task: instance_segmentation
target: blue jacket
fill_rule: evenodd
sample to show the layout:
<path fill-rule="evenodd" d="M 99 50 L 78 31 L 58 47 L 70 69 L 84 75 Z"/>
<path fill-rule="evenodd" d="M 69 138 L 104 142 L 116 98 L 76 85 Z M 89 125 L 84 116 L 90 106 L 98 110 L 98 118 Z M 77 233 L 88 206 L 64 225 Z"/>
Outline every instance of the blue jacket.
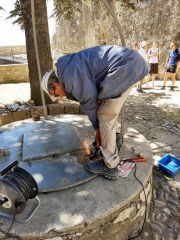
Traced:
<path fill-rule="evenodd" d="M 116 45 L 114 46 L 99 46 L 83 50 L 77 53 L 69 54 L 59 58 L 57 61 L 57 70 L 59 82 L 61 83 L 66 93 L 67 98 L 80 102 L 83 111 L 87 114 L 95 129 L 99 129 L 99 124 L 97 115 L 98 101 L 118 97 L 131 86 L 140 80 L 141 80 L 147 75 L 149 70 L 146 62 L 140 55 L 139 53 L 131 49 L 121 47 Z"/>

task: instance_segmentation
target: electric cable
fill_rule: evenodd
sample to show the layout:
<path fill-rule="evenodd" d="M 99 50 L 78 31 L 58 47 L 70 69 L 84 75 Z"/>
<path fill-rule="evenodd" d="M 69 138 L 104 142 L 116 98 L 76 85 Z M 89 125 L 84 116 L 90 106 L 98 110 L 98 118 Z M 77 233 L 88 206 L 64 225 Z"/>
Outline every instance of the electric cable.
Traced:
<path fill-rule="evenodd" d="M 3 213 L 7 214 L 13 214 L 13 217 L 10 225 L 7 231 L 5 231 L 0 228 L 0 231 L 4 236 L 3 240 L 10 236 L 10 232 L 13 226 L 15 219 L 16 214 L 21 213 L 24 209 L 28 200 L 33 198 L 37 196 L 38 191 L 38 187 L 36 182 L 32 176 L 27 172 L 23 169 L 19 167 L 16 167 L 13 171 L 9 172 L 1 178 L 1 191 L 0 195 L 5 196 L 3 201 L 3 198 L 0 203 L 0 208 Z M 12 206 L 7 206 L 5 202 L 10 202 Z"/>
<path fill-rule="evenodd" d="M 15 220 L 15 216 L 17 215 L 13 214 L 12 220 L 8 230 L 6 231 L 5 231 L 1 229 L 0 228 L 0 232 L 5 236 L 3 236 L 3 240 L 6 240 L 8 236 L 9 237 L 11 235 L 10 232 L 13 226 Z"/>
<path fill-rule="evenodd" d="M 141 235 L 143 231 L 146 220 L 147 214 L 147 198 L 145 190 L 143 183 L 139 180 L 136 174 L 137 168 L 136 161 L 135 163 L 135 167 L 134 176 L 138 182 L 139 182 L 143 189 L 145 200 L 145 215 L 141 230 L 140 231 L 136 236 L 128 238 L 128 240 L 132 240 L 135 239 Z"/>

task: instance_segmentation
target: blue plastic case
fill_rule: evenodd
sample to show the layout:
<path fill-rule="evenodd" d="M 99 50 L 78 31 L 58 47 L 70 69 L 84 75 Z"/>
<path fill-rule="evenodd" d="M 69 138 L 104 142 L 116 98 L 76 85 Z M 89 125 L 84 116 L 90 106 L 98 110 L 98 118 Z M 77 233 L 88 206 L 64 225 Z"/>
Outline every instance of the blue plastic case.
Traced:
<path fill-rule="evenodd" d="M 168 176 L 173 176 L 177 174 L 179 171 L 180 173 L 180 159 L 179 159 L 174 156 L 170 154 L 166 154 L 162 159 L 160 159 L 158 163 L 159 169 L 160 170 L 165 174 Z"/>

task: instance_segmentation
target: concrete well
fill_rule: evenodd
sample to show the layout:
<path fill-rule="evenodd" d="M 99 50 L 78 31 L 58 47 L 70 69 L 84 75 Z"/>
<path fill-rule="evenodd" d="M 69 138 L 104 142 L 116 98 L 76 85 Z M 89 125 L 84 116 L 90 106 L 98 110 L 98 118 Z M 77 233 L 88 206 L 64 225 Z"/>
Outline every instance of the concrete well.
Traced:
<path fill-rule="evenodd" d="M 114 181 L 105 180 L 103 177 L 97 176 L 63 190 L 45 193 L 40 193 L 38 196 L 42 204 L 29 222 L 19 223 L 15 221 L 11 230 L 13 239 L 50 239 L 65 240 L 70 239 L 77 240 L 126 240 L 136 235 L 140 231 L 151 200 L 152 180 L 152 156 L 150 147 L 147 140 L 133 128 L 128 128 L 125 132 L 125 140 L 120 153 L 120 158 L 131 157 L 136 153 L 141 153 L 147 161 L 146 163 L 136 163 L 136 175 L 140 181 L 144 185 L 145 195 L 142 186 L 134 176 L 135 169 L 132 170 L 127 178 L 120 178 Z M 23 145 L 19 137 L 25 134 L 44 127 L 44 124 L 48 125 L 53 124 L 59 127 L 68 126 L 69 129 L 74 128 L 77 130 L 78 137 L 82 138 L 88 136 L 90 144 L 94 137 L 91 125 L 86 116 L 80 115 L 61 115 L 45 120 L 43 117 L 39 122 L 34 122 L 30 119 L 20 121 L 5 125 L 0 128 L 1 133 L 0 136 L 1 142 L 0 149 L 4 146 L 11 152 L 11 146 L 13 149 L 13 144 L 17 143 L 18 148 L 22 150 Z M 5 231 L 8 227 L 11 221 L 3 217 L 1 228 Z M 64 154 L 63 158 L 70 157 L 79 158 L 83 158 L 83 154 L 77 155 L 71 152 Z M 27 213 L 26 211 L 16 216 L 17 220 L 22 219 L 27 217 Z M 35 200 L 28 200 L 27 208 L 33 206 Z M 7 137 L 12 131 L 17 138 Z M 5 144 L 5 139 L 10 142 L 9 147 Z M 22 159 L 22 154 L 17 154 L 17 158 Z M 0 158 L 1 167 L 4 164 Z M 81 145 L 78 150 L 82 151 Z"/>

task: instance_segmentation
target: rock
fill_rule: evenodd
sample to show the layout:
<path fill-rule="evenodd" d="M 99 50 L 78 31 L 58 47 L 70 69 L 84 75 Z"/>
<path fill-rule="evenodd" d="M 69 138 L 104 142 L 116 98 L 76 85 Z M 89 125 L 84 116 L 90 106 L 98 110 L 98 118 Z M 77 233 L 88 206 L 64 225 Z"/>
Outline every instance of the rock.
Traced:
<path fill-rule="evenodd" d="M 167 239 L 170 240 L 174 240 L 174 235 L 172 233 L 168 233 L 167 235 Z"/>
<path fill-rule="evenodd" d="M 156 221 L 156 225 L 160 227 L 162 230 L 164 227 L 164 226 L 160 221 Z"/>
<path fill-rule="evenodd" d="M 156 195 L 157 199 L 163 200 L 163 190 L 161 188 L 157 188 L 156 191 Z"/>
<path fill-rule="evenodd" d="M 161 218 L 161 222 L 165 223 L 164 222 L 168 219 L 167 218 L 164 214 Z"/>
<path fill-rule="evenodd" d="M 178 211 L 171 211 L 171 215 L 175 217 L 179 217 L 179 215 Z"/>
<path fill-rule="evenodd" d="M 164 191 L 169 192 L 170 191 L 169 186 L 162 184 L 161 186 Z M 163 183 L 164 183 L 164 182 L 163 181 Z"/>
<path fill-rule="evenodd" d="M 175 212 L 177 211 L 177 207 L 172 205 L 173 204 L 168 204 L 168 208 L 172 211 L 176 211 Z"/>
<path fill-rule="evenodd" d="M 178 194 L 175 192 L 171 192 L 170 195 L 172 198 L 177 199 L 178 199 Z"/>
<path fill-rule="evenodd" d="M 176 186 L 172 186 L 170 187 L 171 191 L 171 192 L 175 192 L 176 194 L 177 191 Z M 173 183 L 173 185 L 174 185 L 174 184 Z"/>
<path fill-rule="evenodd" d="M 136 207 L 137 207 L 138 211 L 141 207 L 142 206 L 138 203 Z"/>
<path fill-rule="evenodd" d="M 156 199 L 156 191 L 157 190 L 153 189 L 153 198 Z"/>
<path fill-rule="evenodd" d="M 141 192 L 140 197 L 140 199 L 143 203 L 145 201 L 145 197 L 144 192 L 145 191 Z"/>
<path fill-rule="evenodd" d="M 164 193 L 164 199 L 167 201 L 169 197 L 169 193 L 165 192 Z"/>
<path fill-rule="evenodd" d="M 147 218 L 146 222 L 149 223 L 151 222 L 150 218 Z"/>
<path fill-rule="evenodd" d="M 162 234 L 162 230 L 157 224 L 153 223 L 149 223 L 150 228 L 154 231 L 160 234 Z"/>
<path fill-rule="evenodd" d="M 151 220 L 154 221 L 155 219 L 155 213 L 153 212 L 151 212 Z"/>
<path fill-rule="evenodd" d="M 177 234 L 178 233 L 180 232 L 180 226 L 179 222 L 176 222 L 174 226 L 174 230 Z"/>
<path fill-rule="evenodd" d="M 156 220 L 159 220 L 161 217 L 161 213 L 158 213 L 155 217 Z"/>
<path fill-rule="evenodd" d="M 153 234 L 153 240 L 160 240 L 160 236 L 157 234 Z"/>
<path fill-rule="evenodd" d="M 173 199 L 168 199 L 168 201 L 167 199 L 168 203 L 172 204 L 174 206 L 179 206 L 180 204 L 180 202 Z"/>
<path fill-rule="evenodd" d="M 121 212 L 114 221 L 113 223 L 115 224 L 116 223 L 123 221 L 129 217 L 131 213 L 135 210 L 135 207 L 130 207 L 126 209 Z"/>
<path fill-rule="evenodd" d="M 154 200 L 154 206 L 160 208 L 167 206 L 166 205 L 166 203 L 162 201 L 158 200 Z"/>
<path fill-rule="evenodd" d="M 144 237 L 148 237 L 149 233 L 148 235 L 148 232 L 144 232 Z"/>
<path fill-rule="evenodd" d="M 176 221 L 172 221 L 168 222 L 167 226 L 172 229 L 174 229 L 174 227 L 176 223 Z"/>
<path fill-rule="evenodd" d="M 171 214 L 171 212 L 168 208 L 164 208 L 163 211 L 169 215 Z"/>

